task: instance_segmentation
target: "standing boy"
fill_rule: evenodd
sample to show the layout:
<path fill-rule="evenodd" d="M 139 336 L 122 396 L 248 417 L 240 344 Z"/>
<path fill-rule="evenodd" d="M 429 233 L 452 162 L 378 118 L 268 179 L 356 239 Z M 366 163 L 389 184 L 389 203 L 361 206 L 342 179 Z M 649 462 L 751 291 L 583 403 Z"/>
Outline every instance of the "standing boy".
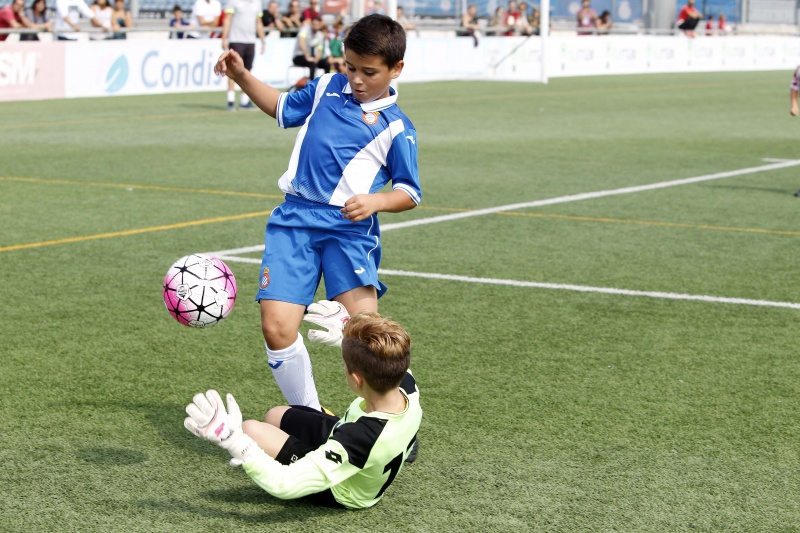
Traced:
<path fill-rule="evenodd" d="M 263 54 L 265 50 L 265 36 L 262 18 L 263 14 L 261 0 L 229 0 L 224 11 L 225 15 L 222 34 L 222 46 L 223 50 L 231 49 L 236 51 L 241 57 L 245 67 L 248 71 L 252 70 L 255 54 L 255 43 L 257 38 L 260 42 L 260 53 Z M 230 77 L 228 81 L 227 104 L 229 111 L 235 111 L 235 83 Z M 255 108 L 243 91 L 240 97 L 240 108 Z"/>
<path fill-rule="evenodd" d="M 798 66 L 794 72 L 791 84 L 790 85 L 790 114 L 797 117 L 800 113 L 800 108 L 798 105 L 798 95 L 800 92 L 800 66 Z M 797 197 L 800 197 L 800 189 L 793 194 Z"/>
<path fill-rule="evenodd" d="M 422 415 L 416 383 L 409 370 L 411 342 L 406 331 L 398 324 L 375 313 L 352 316 L 345 326 L 341 351 L 348 385 L 357 396 L 341 419 L 306 407 L 284 406 L 272 408 L 265 417 L 265 422 L 249 420 L 242 423 L 242 415 L 232 394 L 227 394 L 227 412 L 218 393 L 213 390 L 195 395 L 193 402 L 187 406 L 184 424 L 189 431 L 226 449 L 232 455 L 231 465 L 242 465 L 245 471 L 261 488 L 280 499 L 292 499 L 307 496 L 316 504 L 354 509 L 371 507 L 381 499 L 408 457 L 420 426 Z M 341 322 L 329 322 L 329 334 L 341 336 Z"/>
<path fill-rule="evenodd" d="M 255 299 L 260 302 L 262 328 L 270 369 L 288 403 L 320 409 L 308 352 L 298 331 L 307 306 L 311 303 L 323 275 L 328 299 L 337 301 L 329 316 L 377 311 L 378 298 L 387 290 L 377 277 L 382 252 L 377 212 L 402 212 L 413 208 L 422 200 L 417 163 L 417 135 L 413 125 L 396 105 L 397 94 L 389 84 L 402 73 L 406 41 L 404 28 L 385 15 L 368 15 L 354 24 L 344 42 L 347 74 L 329 73 L 308 83 L 303 90 L 286 94 L 257 80 L 245 69 L 240 56 L 233 50 L 222 53 L 214 70 L 233 79 L 257 106 L 285 128 L 301 126 L 287 169 L 278 185 L 286 193 L 285 202 L 273 210 L 267 224 L 260 287 Z M 337 340 L 309 331 L 310 341 L 334 344 Z M 392 190 L 380 191 L 390 181 Z"/>

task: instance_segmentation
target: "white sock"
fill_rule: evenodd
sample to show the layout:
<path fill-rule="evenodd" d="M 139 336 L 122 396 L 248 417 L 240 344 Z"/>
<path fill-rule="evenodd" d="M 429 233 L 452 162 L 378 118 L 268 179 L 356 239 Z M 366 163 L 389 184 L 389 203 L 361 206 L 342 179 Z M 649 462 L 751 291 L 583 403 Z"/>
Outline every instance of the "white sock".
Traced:
<path fill-rule="evenodd" d="M 250 100 L 246 93 L 242 92 L 240 96 L 240 106 L 247 106 Z"/>
<path fill-rule="evenodd" d="M 227 101 L 229 104 L 233 104 L 235 100 L 235 91 L 230 90 L 228 91 L 227 92 Z"/>
<path fill-rule="evenodd" d="M 301 405 L 320 410 L 320 405 L 313 377 L 312 366 L 308 352 L 304 344 L 302 335 L 298 331 L 298 338 L 291 346 L 282 350 L 273 350 L 266 348 L 268 362 L 275 380 L 290 405 Z"/>

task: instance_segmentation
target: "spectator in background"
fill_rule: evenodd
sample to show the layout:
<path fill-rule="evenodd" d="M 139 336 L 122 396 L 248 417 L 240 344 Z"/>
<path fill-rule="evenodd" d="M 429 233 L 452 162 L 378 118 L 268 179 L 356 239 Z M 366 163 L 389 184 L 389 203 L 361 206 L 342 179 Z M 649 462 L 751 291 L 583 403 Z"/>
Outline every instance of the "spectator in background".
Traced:
<path fill-rule="evenodd" d="M 201 27 L 211 29 L 219 26 L 222 10 L 221 3 L 217 0 L 196 0 L 193 6 L 190 21 L 190 25 L 196 27 Z M 189 32 L 187 38 L 210 38 L 212 33 L 204 32 Z"/>
<path fill-rule="evenodd" d="M 529 25 L 531 26 L 532 34 L 535 35 L 540 35 L 540 24 L 541 26 L 540 17 L 540 11 L 538 8 L 534 7 L 529 18 Z"/>
<path fill-rule="evenodd" d="M 319 5 L 317 0 L 309 0 L 309 7 L 303 10 L 301 16 L 301 20 L 310 20 L 316 17 L 321 17 L 321 14 L 318 10 Z"/>
<path fill-rule="evenodd" d="M 51 30 L 52 28 L 52 24 L 49 20 L 47 14 L 47 6 L 45 0 L 33 0 L 33 1 L 29 8 L 25 10 L 25 18 L 37 28 Z M 24 33 L 20 35 L 20 41 L 38 41 L 39 39 L 38 34 L 34 33 Z"/>
<path fill-rule="evenodd" d="M 101 27 L 100 21 L 95 17 L 95 13 L 89 8 L 83 0 L 56 0 L 56 18 L 54 26 L 54 30 L 57 40 L 63 40 L 72 41 L 78 39 L 74 32 L 80 32 L 79 23 L 81 16 L 88 19 L 93 27 Z"/>
<path fill-rule="evenodd" d="M 328 58 L 331 72 L 338 72 L 346 74 L 343 45 L 344 31 L 344 22 L 339 17 L 331 27 L 331 30 L 328 35 L 327 47 L 330 54 Z"/>
<path fill-rule="evenodd" d="M 416 26 L 409 20 L 407 16 L 405 16 L 403 8 L 401 6 L 397 6 L 396 10 L 397 12 L 396 20 L 403 28 L 407 33 L 411 30 L 416 30 Z"/>
<path fill-rule="evenodd" d="M 224 51 L 230 49 L 236 51 L 241 57 L 246 71 L 251 71 L 255 55 L 255 45 L 256 39 L 260 40 L 260 54 L 265 53 L 265 37 L 262 19 L 263 13 L 261 0 L 228 0 L 225 10 L 225 16 L 222 33 L 222 47 Z M 228 78 L 227 107 L 228 111 L 235 111 L 235 84 L 232 78 Z M 257 109 L 250 101 L 246 93 L 242 92 L 240 96 L 240 109 Z"/>
<path fill-rule="evenodd" d="M 382 0 L 374 0 L 373 3 L 373 9 L 367 14 L 380 14 L 385 15 L 385 11 L 382 4 Z"/>
<path fill-rule="evenodd" d="M 726 19 L 726 18 L 724 14 L 720 13 L 718 16 L 718 31 L 720 35 L 725 34 L 723 33 L 727 31 L 725 23 Z"/>
<path fill-rule="evenodd" d="M 489 24 L 492 28 L 496 28 L 495 34 L 507 35 L 506 20 L 506 9 L 501 6 L 497 6 L 493 15 L 490 20 Z"/>
<path fill-rule="evenodd" d="M 25 7 L 24 0 L 12 0 L 12 3 L 0 9 L 0 28 L 15 28 L 50 29 L 50 23 L 37 24 L 28 19 L 24 13 Z M 5 41 L 9 34 L 0 34 L 0 41 Z"/>
<path fill-rule="evenodd" d="M 596 27 L 597 17 L 596 11 L 590 6 L 590 0 L 583 0 L 581 9 L 578 12 L 576 16 L 577 21 L 577 25 L 579 29 L 577 33 L 579 35 L 591 35 L 594 33 L 593 29 Z M 585 31 L 585 30 L 591 28 L 593 31 Z"/>
<path fill-rule="evenodd" d="M 706 26 L 705 24 L 706 34 L 708 36 L 712 36 L 714 33 L 714 18 L 713 14 L 709 14 L 706 20 Z"/>
<path fill-rule="evenodd" d="M 131 12 L 125 8 L 125 0 L 115 0 L 113 14 L 114 19 L 118 28 L 133 28 L 133 18 Z M 126 39 L 128 33 L 116 31 L 111 38 L 115 39 Z"/>
<path fill-rule="evenodd" d="M 116 23 L 113 18 L 113 10 L 109 3 L 109 0 L 95 0 L 95 2 L 90 8 L 94 13 L 95 17 L 100 23 L 100 27 L 103 31 L 103 33 L 91 33 L 89 36 L 91 40 L 104 40 L 112 38 L 110 33 L 117 28 Z"/>
<path fill-rule="evenodd" d="M 285 27 L 280 13 L 278 4 L 275 0 L 271 0 L 267 5 L 267 9 L 263 12 L 262 19 L 262 24 L 266 32 L 267 31 L 275 30 L 279 31 L 283 31 Z"/>
<path fill-rule="evenodd" d="M 512 0 L 508 1 L 508 6 L 506 10 L 506 18 L 505 25 L 507 29 L 504 35 L 511 36 L 516 34 L 516 27 L 517 21 L 520 15 L 517 5 L 516 1 Z"/>
<path fill-rule="evenodd" d="M 183 12 L 181 7 L 179 4 L 175 4 L 172 11 L 173 13 L 173 18 L 169 21 L 169 26 L 173 28 L 180 27 L 186 27 L 191 26 L 189 22 L 185 20 Z M 186 35 L 182 32 L 170 32 L 169 39 L 184 39 Z"/>
<path fill-rule="evenodd" d="M 303 26 L 303 22 L 298 0 L 291 0 L 288 7 L 288 11 L 283 15 L 282 21 L 286 29 L 290 31 L 289 35 L 293 34 L 292 30 L 298 30 Z"/>
<path fill-rule="evenodd" d="M 694 30 L 702 17 L 700 13 L 695 7 L 695 0 L 687 0 L 687 4 L 681 9 L 676 22 L 676 26 L 685 33 L 686 37 L 694 38 L 695 34 Z"/>
<path fill-rule="evenodd" d="M 529 22 L 528 13 L 528 8 L 526 2 L 519 2 L 519 14 L 517 18 L 515 26 L 517 34 L 527 36 L 533 35 L 533 29 Z"/>
<path fill-rule="evenodd" d="M 462 14 L 461 26 L 463 34 L 464 35 L 472 37 L 474 42 L 474 46 L 477 47 L 479 43 L 480 29 L 477 13 L 477 6 L 474 4 L 469 4 L 466 12 Z"/>
<path fill-rule="evenodd" d="M 611 15 L 608 10 L 604 10 L 601 14 L 596 21 L 596 29 L 598 35 L 608 35 L 610 31 L 613 26 L 613 22 L 611 19 Z"/>
<path fill-rule="evenodd" d="M 310 20 L 304 21 L 298 33 L 296 40 L 293 59 L 293 64 L 297 66 L 306 67 L 309 69 L 309 78 L 314 80 L 317 68 L 321 68 L 325 72 L 330 71 L 330 66 L 323 55 L 325 40 L 325 36 L 322 30 L 324 26 L 321 15 Z"/>

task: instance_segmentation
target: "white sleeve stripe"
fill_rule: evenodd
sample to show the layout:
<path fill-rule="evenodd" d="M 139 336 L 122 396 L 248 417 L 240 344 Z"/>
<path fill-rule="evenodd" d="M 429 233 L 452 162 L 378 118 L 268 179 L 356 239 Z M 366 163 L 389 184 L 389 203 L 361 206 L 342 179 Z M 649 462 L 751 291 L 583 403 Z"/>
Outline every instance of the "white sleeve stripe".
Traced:
<path fill-rule="evenodd" d="M 401 190 L 407 193 L 415 203 L 415 204 L 419 205 L 421 200 L 415 190 L 407 185 L 400 183 L 393 185 L 392 190 Z"/>
<path fill-rule="evenodd" d="M 288 93 L 281 93 L 278 100 L 277 107 L 276 118 L 277 116 L 278 127 L 285 128 L 283 120 L 283 108 L 285 101 L 285 99 Z"/>

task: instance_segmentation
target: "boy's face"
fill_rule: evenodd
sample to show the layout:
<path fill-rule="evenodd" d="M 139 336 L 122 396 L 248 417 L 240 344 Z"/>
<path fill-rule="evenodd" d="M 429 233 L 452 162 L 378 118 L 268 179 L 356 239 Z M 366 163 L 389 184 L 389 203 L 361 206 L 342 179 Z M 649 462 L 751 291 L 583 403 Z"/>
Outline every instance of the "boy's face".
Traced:
<path fill-rule="evenodd" d="M 354 96 L 362 104 L 390 96 L 389 87 L 392 80 L 399 76 L 403 68 L 404 63 L 401 59 L 396 65 L 390 69 L 379 56 L 361 56 L 349 50 L 345 50 L 345 61 L 348 80 Z"/>

